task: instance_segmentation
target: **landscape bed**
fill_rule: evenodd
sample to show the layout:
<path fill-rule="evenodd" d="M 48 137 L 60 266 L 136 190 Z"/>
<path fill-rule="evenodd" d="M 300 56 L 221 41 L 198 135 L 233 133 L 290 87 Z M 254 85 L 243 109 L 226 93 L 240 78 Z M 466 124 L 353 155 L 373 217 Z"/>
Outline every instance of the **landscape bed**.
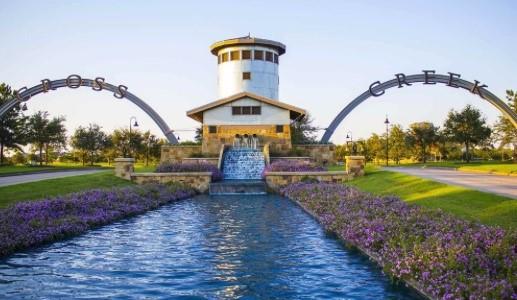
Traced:
<path fill-rule="evenodd" d="M 324 183 L 296 183 L 287 186 L 280 191 L 283 195 L 297 202 L 320 221 L 327 230 L 334 233 L 348 244 L 359 248 L 383 267 L 384 271 L 395 279 L 404 280 L 430 298 L 437 299 L 517 299 L 517 231 L 487 226 L 456 218 L 439 210 L 433 210 L 414 205 L 410 205 L 395 197 L 377 197 L 340 184 Z"/>
<path fill-rule="evenodd" d="M 170 202 L 190 197 L 195 194 L 193 189 L 177 184 L 156 185 L 134 186 L 109 189 L 96 189 L 38 201 L 21 202 L 0 210 L 0 257 L 17 251 L 79 234 L 96 227 L 108 224 L 117 220 L 139 214 Z"/>

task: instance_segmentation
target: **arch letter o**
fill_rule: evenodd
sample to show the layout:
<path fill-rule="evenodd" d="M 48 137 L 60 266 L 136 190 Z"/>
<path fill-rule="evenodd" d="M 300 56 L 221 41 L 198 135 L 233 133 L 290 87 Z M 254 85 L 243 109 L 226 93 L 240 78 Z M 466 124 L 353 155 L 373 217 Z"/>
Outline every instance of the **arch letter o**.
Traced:
<path fill-rule="evenodd" d="M 66 85 L 70 88 L 78 88 L 80 87 L 82 83 L 82 79 L 79 75 L 73 74 L 69 76 L 68 76 L 66 80 Z"/>

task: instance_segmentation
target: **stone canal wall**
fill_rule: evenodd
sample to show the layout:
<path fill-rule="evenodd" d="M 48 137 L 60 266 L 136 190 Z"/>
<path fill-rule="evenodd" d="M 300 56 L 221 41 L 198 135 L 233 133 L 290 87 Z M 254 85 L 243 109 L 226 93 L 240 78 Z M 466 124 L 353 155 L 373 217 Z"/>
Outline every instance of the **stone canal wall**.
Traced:
<path fill-rule="evenodd" d="M 353 178 L 353 175 L 348 174 L 346 171 L 323 171 L 321 172 L 266 172 L 265 175 L 266 182 L 269 189 L 274 192 L 278 192 L 280 188 L 285 186 L 289 184 L 303 181 L 308 180 L 313 180 L 321 182 L 343 183 Z"/>
<path fill-rule="evenodd" d="M 131 181 L 137 184 L 163 184 L 175 182 L 185 184 L 195 189 L 197 192 L 204 193 L 208 191 L 212 176 L 211 172 L 183 172 L 179 173 L 133 173 L 130 175 Z"/>

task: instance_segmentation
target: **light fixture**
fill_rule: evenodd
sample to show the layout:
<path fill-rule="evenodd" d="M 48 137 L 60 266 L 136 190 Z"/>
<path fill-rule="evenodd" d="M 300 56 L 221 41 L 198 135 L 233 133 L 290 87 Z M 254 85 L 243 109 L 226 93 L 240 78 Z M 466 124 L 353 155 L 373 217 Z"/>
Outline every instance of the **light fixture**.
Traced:
<path fill-rule="evenodd" d="M 384 124 L 386 124 L 386 125 L 390 123 L 387 116 L 386 117 Z"/>

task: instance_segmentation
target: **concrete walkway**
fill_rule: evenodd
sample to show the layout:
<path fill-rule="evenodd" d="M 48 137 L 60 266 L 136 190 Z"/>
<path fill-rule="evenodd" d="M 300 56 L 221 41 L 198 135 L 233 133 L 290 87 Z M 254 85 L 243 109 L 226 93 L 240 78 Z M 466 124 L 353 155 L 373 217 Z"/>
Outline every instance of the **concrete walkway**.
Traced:
<path fill-rule="evenodd" d="M 106 170 L 98 169 L 88 170 L 82 170 L 64 171 L 43 173 L 39 173 L 22 175 L 8 176 L 4 177 L 0 177 L 0 187 L 5 186 L 13 185 L 23 183 L 38 181 L 50 179 L 67 177 L 74 176 L 90 174 L 101 172 Z"/>
<path fill-rule="evenodd" d="M 517 177 L 513 176 L 494 175 L 478 173 L 471 173 L 453 170 L 442 169 L 424 168 L 398 167 L 391 167 L 382 169 L 398 172 L 429 179 L 448 184 L 460 186 L 476 190 L 500 195 L 512 198 L 517 199 Z"/>

